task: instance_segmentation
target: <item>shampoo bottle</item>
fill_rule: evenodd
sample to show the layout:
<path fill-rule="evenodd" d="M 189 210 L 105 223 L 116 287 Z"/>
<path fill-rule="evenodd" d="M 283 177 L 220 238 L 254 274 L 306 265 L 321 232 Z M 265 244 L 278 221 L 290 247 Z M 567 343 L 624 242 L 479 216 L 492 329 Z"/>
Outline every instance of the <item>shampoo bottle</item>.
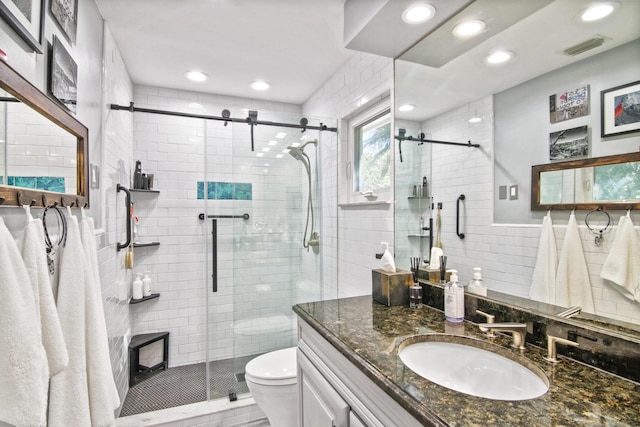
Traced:
<path fill-rule="evenodd" d="M 139 273 L 136 273 L 136 277 L 134 281 L 133 282 L 133 286 L 132 293 L 133 299 L 139 299 L 143 298 L 143 283 Z"/>
<path fill-rule="evenodd" d="M 450 270 L 451 273 L 450 282 L 445 285 L 445 299 L 444 304 L 446 321 L 454 323 L 461 323 L 464 319 L 464 288 L 458 281 L 457 270 Z"/>
<path fill-rule="evenodd" d="M 151 272 L 147 271 L 144 276 L 142 280 L 143 286 L 143 294 L 145 297 L 151 295 L 151 282 L 150 273 Z"/>

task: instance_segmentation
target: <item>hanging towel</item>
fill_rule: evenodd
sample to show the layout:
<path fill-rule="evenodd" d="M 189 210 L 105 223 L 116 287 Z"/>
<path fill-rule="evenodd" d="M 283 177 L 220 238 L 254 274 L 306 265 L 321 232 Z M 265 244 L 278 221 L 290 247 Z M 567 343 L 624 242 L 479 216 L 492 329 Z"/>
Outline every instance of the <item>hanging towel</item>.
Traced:
<path fill-rule="evenodd" d="M 51 379 L 49 399 L 49 427 L 90 426 L 91 422 L 90 416 L 86 367 L 85 324 L 85 286 L 87 279 L 85 265 L 85 256 L 83 251 L 77 218 L 71 215 L 67 219 L 67 235 L 66 244 L 60 251 L 59 279 L 57 297 L 57 308 L 69 357 L 69 366 L 61 373 Z"/>
<path fill-rule="evenodd" d="M 118 393 L 113 377 L 108 345 L 108 337 L 104 313 L 96 247 L 95 232 L 93 218 L 85 217 L 80 224 L 82 243 L 85 254 L 88 280 L 85 287 L 86 317 L 86 324 L 87 372 L 90 410 L 92 427 L 115 426 L 114 410 L 120 406 L 120 401 Z"/>
<path fill-rule="evenodd" d="M 0 421 L 19 426 L 46 426 L 47 389 L 49 380 L 47 358 L 41 339 L 40 323 L 37 314 L 37 306 L 27 270 L 15 241 L 0 216 Z"/>
<path fill-rule="evenodd" d="M 543 220 L 536 262 L 532 277 L 532 284 L 530 290 L 530 298 L 539 301 L 552 304 L 555 304 L 555 293 L 558 258 L 557 248 L 550 211 L 543 219 Z"/>
<path fill-rule="evenodd" d="M 591 313 L 595 311 L 589 274 L 575 215 L 571 213 L 562 247 L 560 254 L 556 279 L 556 299 L 555 304 L 563 307 L 580 306 L 583 311 Z"/>
<path fill-rule="evenodd" d="M 28 206 L 25 206 L 27 221 L 23 234 L 22 257 L 28 272 L 37 305 L 39 312 L 39 319 L 41 327 L 42 343 L 46 352 L 48 363 L 49 376 L 54 377 L 68 366 L 68 356 L 50 282 L 49 269 L 47 264 L 43 224 L 41 219 L 33 219 Z"/>
<path fill-rule="evenodd" d="M 633 300 L 640 302 L 640 238 L 637 233 L 630 217 L 624 216 L 620 218 L 614 241 L 608 256 L 602 268 L 601 277 L 604 279 L 627 298 Z"/>

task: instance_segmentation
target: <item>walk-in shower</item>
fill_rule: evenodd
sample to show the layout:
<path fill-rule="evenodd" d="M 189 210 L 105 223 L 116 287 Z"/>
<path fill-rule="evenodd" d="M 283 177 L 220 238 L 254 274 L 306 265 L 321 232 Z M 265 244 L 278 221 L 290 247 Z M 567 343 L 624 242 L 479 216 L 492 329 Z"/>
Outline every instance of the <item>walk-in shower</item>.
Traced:
<path fill-rule="evenodd" d="M 308 181 L 308 189 L 307 210 L 305 230 L 303 236 L 303 247 L 308 251 L 310 247 L 319 245 L 319 234 L 315 230 L 315 218 L 313 208 L 312 191 L 311 162 L 309 157 L 304 151 L 305 146 L 312 144 L 317 146 L 317 140 L 312 140 L 306 142 L 300 146 L 291 145 L 287 147 L 289 153 L 293 158 L 302 162 L 306 169 Z M 309 220 L 311 220 L 310 234 L 309 232 Z"/>
<path fill-rule="evenodd" d="M 206 399 L 241 400 L 250 397 L 244 378 L 244 367 L 249 360 L 261 354 L 296 345 L 296 321 L 292 305 L 336 296 L 324 289 L 321 276 L 323 261 L 321 256 L 304 256 L 305 249 L 298 244 L 300 236 L 304 235 L 305 248 L 317 244 L 322 215 L 317 208 L 322 193 L 321 181 L 311 177 L 320 173 L 315 165 L 317 157 L 311 148 L 333 139 L 337 129 L 326 125 L 315 117 L 297 126 L 300 115 L 260 109 L 261 120 L 253 128 L 254 148 L 250 146 L 252 128 L 244 121 L 231 120 L 232 116 L 241 117 L 247 113 L 237 106 L 226 118 L 206 114 L 221 111 L 223 106 L 205 103 L 191 111 L 182 111 L 186 94 L 163 98 L 161 105 L 149 104 L 144 93 L 136 94 L 142 106 L 126 109 L 134 114 L 134 128 L 141 131 L 135 141 L 134 159 L 142 159 L 157 180 L 156 193 L 139 193 L 135 213 L 142 219 L 137 232 L 146 239 L 162 242 L 157 246 L 140 250 L 135 269 L 152 271 L 155 291 L 162 297 L 131 307 L 131 334 L 159 331 L 170 332 L 169 370 L 153 375 L 130 390 L 122 415 L 131 415 Z M 307 176 L 305 181 L 299 165 L 288 154 L 303 163 Z M 149 360 L 154 359 L 156 349 L 150 349 Z M 172 402 L 160 402 L 156 395 Z M 214 272 L 214 247 L 217 261 Z"/>

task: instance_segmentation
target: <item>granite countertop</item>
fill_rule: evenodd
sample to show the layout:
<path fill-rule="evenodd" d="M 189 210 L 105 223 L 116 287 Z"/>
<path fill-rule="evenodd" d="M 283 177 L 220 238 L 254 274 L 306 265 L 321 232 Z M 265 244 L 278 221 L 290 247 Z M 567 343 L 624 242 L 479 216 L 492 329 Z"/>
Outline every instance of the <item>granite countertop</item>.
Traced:
<path fill-rule="evenodd" d="M 490 340 L 480 333 L 476 324 L 466 321 L 460 326 L 447 324 L 442 312 L 427 306 L 417 309 L 402 306 L 388 307 L 373 302 L 370 296 L 365 296 L 294 305 L 294 312 L 317 331 L 359 369 L 424 425 L 475 426 L 495 425 L 500 426 L 640 426 L 640 384 L 565 358 L 556 366 L 545 361 L 546 350 L 529 344 L 523 353 L 510 347 L 511 337 L 501 336 Z M 420 377 L 404 366 L 397 354 L 398 343 L 411 336 L 430 333 L 446 333 L 476 338 L 514 353 L 514 357 L 524 356 L 543 370 L 551 383 L 547 394 L 535 399 L 522 401 L 499 401 L 466 395 L 438 385 Z"/>

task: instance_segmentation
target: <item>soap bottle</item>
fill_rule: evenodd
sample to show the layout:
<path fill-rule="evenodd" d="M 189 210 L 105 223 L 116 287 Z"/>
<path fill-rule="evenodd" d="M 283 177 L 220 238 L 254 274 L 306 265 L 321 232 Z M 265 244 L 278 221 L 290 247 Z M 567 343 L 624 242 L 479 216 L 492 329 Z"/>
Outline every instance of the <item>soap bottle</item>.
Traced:
<path fill-rule="evenodd" d="M 139 273 L 136 273 L 136 277 L 134 281 L 133 282 L 133 288 L 132 292 L 133 296 L 133 299 L 139 299 L 143 298 L 143 283 Z"/>
<path fill-rule="evenodd" d="M 482 283 L 481 268 L 476 266 L 474 269 L 473 278 L 470 283 L 468 287 L 469 292 L 480 295 L 485 296 L 487 295 L 487 287 Z"/>
<path fill-rule="evenodd" d="M 448 322 L 457 323 L 463 322 L 464 318 L 464 288 L 458 281 L 457 270 L 450 270 L 451 273 L 450 282 L 445 285 L 445 298 L 444 302 L 445 310 L 445 317 Z"/>
<path fill-rule="evenodd" d="M 151 272 L 147 271 L 144 276 L 142 280 L 143 286 L 143 294 L 145 297 L 151 295 L 151 282 L 150 273 Z"/>

